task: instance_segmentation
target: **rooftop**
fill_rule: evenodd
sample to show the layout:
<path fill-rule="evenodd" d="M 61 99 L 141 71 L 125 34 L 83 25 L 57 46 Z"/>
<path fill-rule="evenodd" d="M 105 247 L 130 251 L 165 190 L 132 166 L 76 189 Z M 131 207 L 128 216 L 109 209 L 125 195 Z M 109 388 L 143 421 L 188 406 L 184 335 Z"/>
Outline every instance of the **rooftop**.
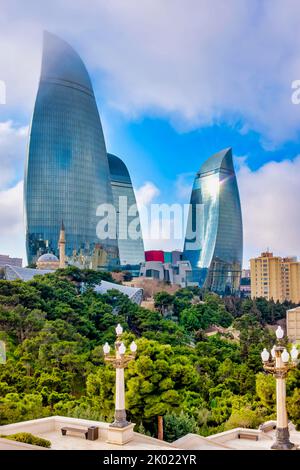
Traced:
<path fill-rule="evenodd" d="M 117 290 L 121 293 L 128 296 L 131 301 L 135 303 L 140 304 L 142 300 L 143 294 L 143 289 L 138 287 L 130 287 L 126 285 L 122 285 L 102 280 L 100 284 L 95 286 L 95 292 L 100 294 L 104 294 L 110 290 Z"/>
<path fill-rule="evenodd" d="M 271 450 L 271 446 L 275 439 L 275 431 L 276 421 L 268 421 L 270 422 L 264 423 L 265 431 L 261 429 L 253 429 L 237 428 L 210 436 L 207 438 L 215 443 L 218 443 L 223 445 L 232 450 Z M 290 441 L 297 446 L 300 446 L 300 432 L 295 430 L 295 426 L 289 422 Z M 249 438 L 245 438 L 252 435 L 253 439 Z M 256 436 L 258 440 L 254 440 Z"/>
<path fill-rule="evenodd" d="M 0 426 L 0 434 L 5 435 L 21 432 L 28 432 L 45 439 L 51 441 L 51 449 L 60 450 L 120 450 L 120 445 L 107 442 L 108 438 L 109 424 L 104 422 L 57 416 L 50 417 Z M 122 449 L 129 450 L 133 450 L 137 449 L 144 450 L 167 449 L 171 450 L 175 447 L 168 443 L 139 433 L 133 432 L 132 438 L 129 442 L 122 445 Z M 64 437 L 61 432 L 61 428 L 66 426 L 80 428 L 86 428 L 90 426 L 97 426 L 99 429 L 99 435 L 97 440 L 93 441 L 84 439 L 86 438 L 79 434 L 68 434 Z M 4 440 L 0 440 L 0 450 L 7 448 L 11 441 L 8 442 Z"/>
<path fill-rule="evenodd" d="M 0 426 L 0 434 L 5 435 L 21 432 L 28 432 L 51 442 L 51 449 L 60 450 L 155 450 L 163 449 L 172 450 L 270 450 L 275 436 L 274 427 L 276 423 L 272 421 L 264 424 L 264 429 L 251 429 L 237 428 L 207 437 L 194 434 L 188 434 L 170 444 L 166 442 L 133 431 L 134 424 L 122 429 L 111 428 L 109 424 L 104 422 L 57 416 L 50 417 Z M 85 429 L 90 426 L 96 426 L 99 430 L 98 440 L 86 440 L 84 436 L 70 432 L 63 436 L 60 429 L 65 426 Z M 0 438 L 0 450 L 13 449 L 18 450 L 37 449 L 37 447 Z M 296 431 L 294 426 L 290 423 L 290 440 L 300 448 L 300 432 Z M 113 433 L 124 433 L 129 438 L 122 444 L 117 444 Z"/>
<path fill-rule="evenodd" d="M 232 159 L 232 149 L 230 148 L 226 148 L 216 153 L 207 159 L 202 165 L 199 171 L 200 174 L 206 173 L 211 171 L 223 169 L 223 170 L 234 171 Z"/>
<path fill-rule="evenodd" d="M 5 265 L 4 269 L 5 273 L 5 279 L 8 280 L 13 280 L 20 279 L 24 281 L 29 281 L 33 279 L 35 275 L 43 275 L 54 272 L 54 270 L 46 269 L 41 269 L 25 268 L 14 266 L 9 265 Z"/>
<path fill-rule="evenodd" d="M 128 170 L 124 162 L 118 157 L 112 154 L 107 154 L 109 166 L 111 178 L 112 181 L 117 182 L 121 182 L 129 184 L 132 184 Z"/>

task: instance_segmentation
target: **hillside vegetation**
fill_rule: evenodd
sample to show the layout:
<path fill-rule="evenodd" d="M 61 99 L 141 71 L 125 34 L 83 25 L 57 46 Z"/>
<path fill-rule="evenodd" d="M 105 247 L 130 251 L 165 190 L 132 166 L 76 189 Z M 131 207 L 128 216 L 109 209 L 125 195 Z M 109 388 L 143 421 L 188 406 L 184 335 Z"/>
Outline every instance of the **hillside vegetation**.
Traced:
<path fill-rule="evenodd" d="M 137 357 L 126 370 L 126 399 L 129 419 L 137 424 L 137 429 L 152 435 L 157 433 L 157 416 L 164 416 L 165 438 L 171 441 L 191 431 L 205 435 L 239 426 L 256 427 L 262 422 L 275 416 L 275 386 L 273 377 L 263 374 L 260 353 L 263 347 L 271 348 L 275 340 L 274 332 L 266 326 L 284 318 L 289 304 L 282 305 L 260 299 L 254 301 L 228 298 L 224 301 L 212 294 L 204 293 L 197 289 L 181 289 L 174 294 L 160 293 L 155 296 L 156 311 L 149 311 L 134 304 L 125 296 L 114 290 L 102 296 L 93 292 L 93 285 L 103 278 L 110 279 L 108 274 L 70 268 L 39 277 L 29 282 L 0 280 L 0 338 L 7 344 L 7 363 L 0 366 L 0 424 L 50 416 L 54 414 L 109 421 L 113 421 L 115 370 L 104 363 L 102 345 L 107 341 L 112 345 L 115 340 L 115 325 L 120 322 L 124 328 L 124 342 L 128 345 L 134 339 L 138 346 Z M 287 389 L 289 417 L 295 424 L 300 425 L 300 368 L 288 374 Z M 204 330 L 212 325 L 232 326 L 240 332 L 239 341 L 233 338 L 230 332 L 207 337 Z"/>

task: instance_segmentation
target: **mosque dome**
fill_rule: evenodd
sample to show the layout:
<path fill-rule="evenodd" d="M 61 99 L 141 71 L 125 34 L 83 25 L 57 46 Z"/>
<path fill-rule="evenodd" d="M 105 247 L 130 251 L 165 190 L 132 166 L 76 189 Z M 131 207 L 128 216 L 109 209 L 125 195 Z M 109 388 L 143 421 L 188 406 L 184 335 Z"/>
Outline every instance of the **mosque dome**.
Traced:
<path fill-rule="evenodd" d="M 46 263 L 59 262 L 59 259 L 53 254 L 51 253 L 47 253 L 42 255 L 38 258 L 37 263 Z"/>

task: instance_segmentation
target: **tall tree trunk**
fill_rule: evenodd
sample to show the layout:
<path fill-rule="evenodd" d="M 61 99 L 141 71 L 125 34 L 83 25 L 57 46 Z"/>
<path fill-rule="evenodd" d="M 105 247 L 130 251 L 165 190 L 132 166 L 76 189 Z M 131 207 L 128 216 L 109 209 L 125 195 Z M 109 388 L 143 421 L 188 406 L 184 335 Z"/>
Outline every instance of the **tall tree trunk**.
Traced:
<path fill-rule="evenodd" d="M 158 438 L 159 440 L 163 440 L 163 416 L 160 416 L 159 414 L 158 419 Z"/>

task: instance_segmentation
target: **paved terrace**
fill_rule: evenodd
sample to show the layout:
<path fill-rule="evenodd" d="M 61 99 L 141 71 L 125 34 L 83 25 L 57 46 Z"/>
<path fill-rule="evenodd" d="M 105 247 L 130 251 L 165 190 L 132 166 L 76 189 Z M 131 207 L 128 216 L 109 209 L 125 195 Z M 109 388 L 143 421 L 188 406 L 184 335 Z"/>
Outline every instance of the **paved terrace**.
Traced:
<path fill-rule="evenodd" d="M 131 426 L 130 435 L 130 440 L 122 445 L 109 442 L 109 424 L 103 422 L 56 416 L 0 426 L 0 434 L 6 435 L 21 432 L 28 432 L 45 439 L 51 441 L 51 449 L 62 450 L 118 450 L 122 449 L 127 450 L 180 450 L 271 450 L 271 446 L 275 436 L 275 430 L 266 430 L 237 428 L 207 437 L 200 436 L 195 434 L 189 434 L 179 439 L 171 444 L 145 435 L 134 432 Z M 94 441 L 86 440 L 84 436 L 72 433 L 62 436 L 61 428 L 66 426 L 80 428 L 86 428 L 90 426 L 96 426 L 100 429 L 98 439 Z M 30 445 L 11 441 L 4 439 L 0 439 L 0 450 L 33 450 L 40 449 L 47 450 L 40 447 Z M 290 424 L 290 440 L 300 448 L 300 432 L 296 431 L 294 426 Z M 239 434 L 257 436 L 257 440 L 246 438 L 239 438 Z"/>
<path fill-rule="evenodd" d="M 271 450 L 272 445 L 275 440 L 275 430 L 263 431 L 259 429 L 256 430 L 254 429 L 236 428 L 234 429 L 217 434 L 209 436 L 207 439 L 211 440 L 212 442 L 221 444 L 231 449 L 238 450 Z M 289 426 L 290 436 L 290 441 L 295 444 L 300 451 L 300 432 L 296 431 L 294 425 L 290 424 Z M 250 434 L 254 436 L 257 436 L 258 440 L 255 440 L 243 438 L 238 438 L 239 434 Z M 274 426 L 277 423 L 273 422 Z M 269 423 L 272 424 L 271 420 Z"/>
<path fill-rule="evenodd" d="M 51 441 L 51 449 L 62 450 L 118 450 L 122 449 L 127 450 L 152 450 L 159 449 L 164 450 L 189 449 L 189 447 L 184 447 L 184 441 L 177 448 L 176 443 L 171 444 L 136 432 L 132 432 L 131 440 L 123 445 L 108 443 L 108 438 L 109 424 L 102 422 L 72 418 L 56 416 L 45 418 L 0 426 L 0 434 L 6 435 L 21 432 L 28 432 L 45 439 Z M 97 440 L 93 441 L 84 439 L 86 438 L 79 434 L 68 434 L 62 437 L 61 428 L 67 426 L 81 428 L 86 428 L 89 426 L 97 426 L 99 429 L 99 435 Z M 216 444 L 204 437 L 193 435 L 189 435 L 193 441 L 197 439 L 197 449 L 215 449 L 217 450 L 226 448 L 221 444 Z M 36 450 L 36 446 L 0 439 L 0 450 L 15 448 Z"/>
<path fill-rule="evenodd" d="M 51 441 L 51 449 L 62 450 L 120 450 L 120 448 L 127 450 L 143 449 L 148 450 L 160 449 L 171 450 L 176 448 L 170 444 L 135 432 L 134 431 L 132 440 L 126 444 L 122 445 L 107 443 L 109 423 L 72 418 L 55 416 L 35 420 L 0 426 L 0 434 L 12 434 L 20 432 L 28 432 L 45 439 Z M 84 435 L 76 434 L 68 434 L 62 437 L 61 428 L 65 426 L 80 428 L 86 428 L 89 426 L 97 426 L 99 429 L 99 435 L 97 440 L 93 441 L 85 439 Z M 2 449 L 3 442 L 0 442 L 0 449 Z"/>

